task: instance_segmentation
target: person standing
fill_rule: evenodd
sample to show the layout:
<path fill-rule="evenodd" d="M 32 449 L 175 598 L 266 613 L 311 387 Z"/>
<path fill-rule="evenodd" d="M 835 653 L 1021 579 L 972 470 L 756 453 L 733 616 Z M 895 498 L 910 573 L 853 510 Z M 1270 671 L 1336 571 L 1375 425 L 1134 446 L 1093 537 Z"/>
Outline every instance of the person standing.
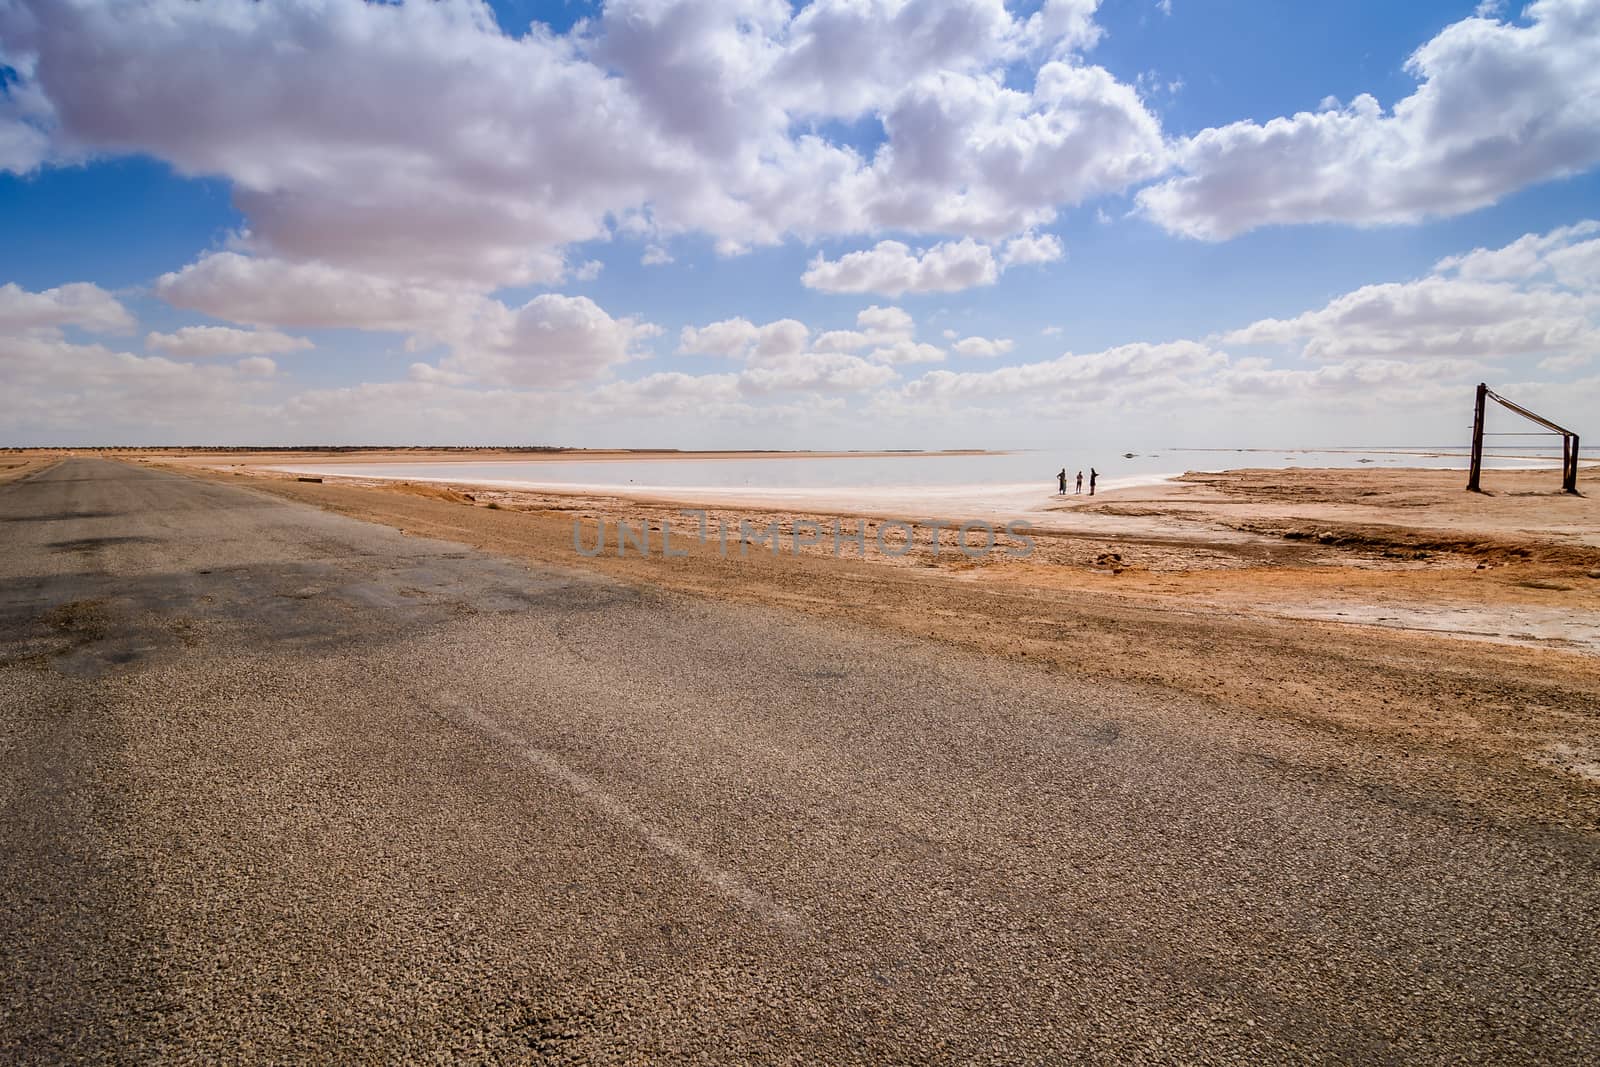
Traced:
<path fill-rule="evenodd" d="M 1095 495 L 1097 478 L 1098 476 L 1097 471 L 1091 467 L 1089 481 L 1089 495 Z"/>
<path fill-rule="evenodd" d="M 1064 466 L 1058 474 L 1059 494 L 1064 496 L 1066 492 L 1066 482 L 1067 476 Z M 1081 474 L 1080 479 L 1081 482 Z"/>
<path fill-rule="evenodd" d="M 1076 476 L 1075 495 L 1081 494 L 1083 489 L 1083 484 L 1084 478 L 1083 473 L 1080 469 Z"/>

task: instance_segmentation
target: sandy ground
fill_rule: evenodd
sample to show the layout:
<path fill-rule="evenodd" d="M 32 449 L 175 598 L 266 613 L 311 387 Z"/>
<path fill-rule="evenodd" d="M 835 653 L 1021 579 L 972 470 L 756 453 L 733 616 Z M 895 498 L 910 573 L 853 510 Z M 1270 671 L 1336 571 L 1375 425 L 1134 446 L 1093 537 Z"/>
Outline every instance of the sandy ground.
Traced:
<path fill-rule="evenodd" d="M 681 513 L 686 506 L 706 510 L 708 529 L 738 531 L 741 518 L 761 527 L 775 518 L 791 544 L 796 523 L 816 522 L 825 531 L 820 544 L 799 549 L 813 556 L 860 554 L 844 536 L 868 519 L 868 559 L 889 566 L 928 568 L 972 581 L 1072 590 L 1110 574 L 1117 595 L 1202 602 L 1231 612 L 1323 619 L 1600 653 L 1600 587 L 1587 576 L 1600 566 L 1600 506 L 1595 497 L 1553 493 L 1550 472 L 1490 472 L 1487 494 L 1465 494 L 1455 471 L 1251 470 L 1189 474 L 1177 482 L 1050 499 L 1040 510 L 975 512 L 938 493 L 887 498 L 878 506 L 778 506 L 769 495 L 718 494 L 714 500 L 693 501 L 645 489 L 623 498 L 576 489 L 541 491 L 490 489 L 467 483 L 349 481 L 356 485 L 548 516 L 565 514 L 585 523 L 670 525 L 679 539 L 699 536 L 698 518 Z M 943 531 L 937 558 L 925 523 L 931 519 L 963 520 L 982 518 L 999 528 L 995 550 L 979 560 L 959 552 L 957 531 Z M 901 559 L 877 549 L 878 520 L 892 518 L 919 523 L 912 550 Z M 1009 518 L 1025 519 L 1037 531 L 1029 558 L 1010 556 L 1022 544 L 1002 529 Z M 274 457 L 251 457 L 219 469 L 279 480 Z M 1584 484 L 1600 484 L 1600 471 L 1590 470 Z M 593 526 L 586 526 L 583 542 L 593 546 Z M 187 461 L 212 466 L 205 456 Z"/>
<path fill-rule="evenodd" d="M 0 484 L 22 477 L 57 461 L 54 457 L 39 453 L 13 454 L 0 454 Z"/>
<path fill-rule="evenodd" d="M 1495 472 L 1482 495 L 1466 494 L 1454 472 L 1338 470 L 1250 471 L 1190 475 L 1174 484 L 1059 502 L 1063 528 L 1037 533 L 1030 558 L 1009 557 L 1017 541 L 1000 536 L 995 553 L 976 561 L 956 551 L 953 531 L 945 531 L 937 557 L 924 528 L 909 555 L 888 558 L 871 547 L 881 523 L 868 518 L 869 558 L 834 557 L 830 545 L 723 556 L 715 537 L 700 545 L 680 504 L 566 493 L 486 491 L 466 485 L 297 480 L 246 465 L 215 471 L 216 456 L 152 460 L 207 477 L 244 481 L 280 495 L 402 529 L 538 561 L 587 567 L 629 581 L 883 626 L 1008 658 L 1041 661 L 1072 674 L 1152 682 L 1269 715 L 1361 737 L 1366 760 L 1398 760 L 1487 811 L 1600 827 L 1600 471 L 1584 470 L 1581 497 L 1556 494 L 1551 472 Z M 593 548 L 596 524 L 670 524 L 679 558 L 614 554 L 585 559 L 574 548 Z M 710 527 L 777 521 L 786 532 L 798 521 L 834 522 L 830 515 L 722 507 L 708 510 Z"/>

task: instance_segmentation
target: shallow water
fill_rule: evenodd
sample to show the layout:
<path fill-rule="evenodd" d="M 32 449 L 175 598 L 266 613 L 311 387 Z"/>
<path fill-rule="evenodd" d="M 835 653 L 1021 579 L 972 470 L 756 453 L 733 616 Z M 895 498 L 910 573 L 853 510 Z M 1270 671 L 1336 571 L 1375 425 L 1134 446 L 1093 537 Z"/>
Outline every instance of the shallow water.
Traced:
<path fill-rule="evenodd" d="M 1087 479 L 1091 466 L 1099 471 L 1099 487 L 1106 490 L 1162 481 L 1191 470 L 1218 470 L 1246 467 L 1363 467 L 1466 468 L 1466 449 L 1398 449 L 1294 451 L 1169 449 L 1103 456 L 1076 456 L 1039 451 L 976 455 L 921 453 L 824 457 L 774 455 L 755 458 L 713 459 L 673 456 L 649 459 L 305 464 L 284 464 L 274 469 L 312 475 L 435 480 L 523 488 L 589 488 L 600 490 L 740 491 L 741 495 L 788 491 L 897 489 L 927 491 L 962 489 L 993 492 L 1054 490 L 1057 470 L 1066 465 L 1070 486 L 1080 468 Z M 1557 459 L 1523 449 L 1488 453 L 1485 466 L 1498 469 L 1556 467 Z"/>

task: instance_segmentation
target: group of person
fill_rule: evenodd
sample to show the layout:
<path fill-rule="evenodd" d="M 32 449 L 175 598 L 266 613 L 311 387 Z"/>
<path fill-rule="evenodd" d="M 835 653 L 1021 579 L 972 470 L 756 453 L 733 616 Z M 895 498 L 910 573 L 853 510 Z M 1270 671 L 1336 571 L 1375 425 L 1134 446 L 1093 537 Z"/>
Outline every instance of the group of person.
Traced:
<path fill-rule="evenodd" d="M 1068 477 L 1066 469 L 1062 468 L 1058 474 L 1059 491 L 1060 495 L 1066 495 Z M 1089 495 L 1094 495 L 1098 476 L 1098 472 L 1091 466 L 1089 474 Z M 1083 493 L 1084 483 L 1084 473 L 1080 470 L 1076 476 L 1075 495 Z"/>

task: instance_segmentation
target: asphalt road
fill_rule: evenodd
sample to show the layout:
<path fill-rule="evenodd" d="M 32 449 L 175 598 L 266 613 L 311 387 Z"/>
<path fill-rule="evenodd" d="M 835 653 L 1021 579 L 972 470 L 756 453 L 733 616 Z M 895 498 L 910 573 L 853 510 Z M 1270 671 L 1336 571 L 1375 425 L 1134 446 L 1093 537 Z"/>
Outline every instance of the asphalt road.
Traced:
<path fill-rule="evenodd" d="M 1600 1058 L 1600 844 L 1593 835 L 1473 821 L 1437 798 L 1343 775 L 1335 741 L 1154 689 L 1106 686 L 782 612 L 686 598 L 566 570 L 538 569 L 285 502 L 261 492 L 104 461 L 74 459 L 0 490 L 0 1060 L 439 1061 L 1047 1062 L 1096 1060 L 1595 1061 Z"/>

